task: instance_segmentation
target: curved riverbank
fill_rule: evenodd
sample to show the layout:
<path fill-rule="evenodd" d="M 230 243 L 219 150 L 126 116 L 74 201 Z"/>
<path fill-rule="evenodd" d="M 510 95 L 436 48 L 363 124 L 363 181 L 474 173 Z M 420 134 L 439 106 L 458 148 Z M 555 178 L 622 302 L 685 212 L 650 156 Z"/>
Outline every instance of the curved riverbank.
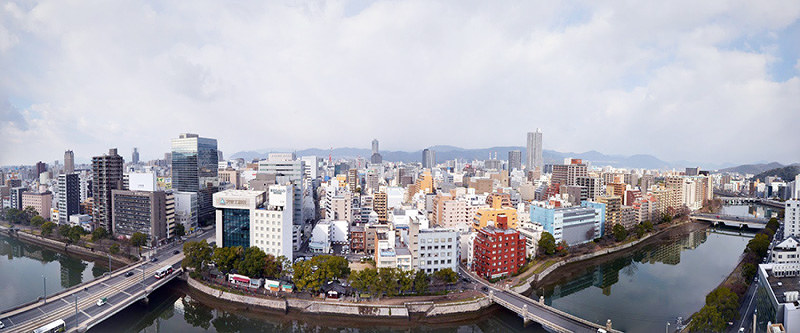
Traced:
<path fill-rule="evenodd" d="M 110 256 L 112 264 L 112 268 L 116 269 L 134 263 L 132 261 L 120 256 L 112 255 L 102 251 L 94 251 L 90 249 L 35 235 L 23 231 L 9 232 L 10 228 L 0 225 L 0 232 L 8 236 L 30 244 L 34 244 L 71 255 L 73 255 L 79 258 L 98 262 L 105 261 L 107 262 Z"/>
<path fill-rule="evenodd" d="M 558 262 L 552 265 L 540 273 L 533 275 L 527 279 L 525 283 L 512 288 L 516 292 L 527 295 L 533 290 L 561 279 L 570 277 L 580 273 L 588 265 L 592 265 L 600 261 L 604 261 L 614 257 L 627 255 L 631 252 L 648 245 L 669 242 L 684 236 L 694 231 L 708 228 L 708 225 L 698 222 L 684 222 L 645 236 L 641 239 L 592 253 L 569 258 Z"/>
<path fill-rule="evenodd" d="M 335 301 L 311 300 L 288 297 L 258 297 L 235 294 L 215 289 L 193 278 L 187 278 L 187 284 L 191 297 L 203 303 L 207 303 L 216 307 L 222 306 L 238 310 L 261 312 L 285 316 L 292 319 L 307 320 L 330 319 L 335 318 L 338 325 L 343 321 L 368 325 L 372 323 L 378 323 L 382 325 L 403 326 L 415 326 L 419 324 L 449 324 L 476 320 L 491 314 L 492 309 L 497 307 L 486 297 L 450 302 L 405 302 L 401 305 L 358 303 Z"/>

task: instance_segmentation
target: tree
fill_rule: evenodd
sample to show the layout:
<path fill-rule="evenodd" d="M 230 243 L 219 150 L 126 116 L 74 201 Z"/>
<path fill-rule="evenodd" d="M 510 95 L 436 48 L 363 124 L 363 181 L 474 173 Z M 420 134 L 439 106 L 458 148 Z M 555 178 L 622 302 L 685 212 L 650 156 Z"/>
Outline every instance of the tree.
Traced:
<path fill-rule="evenodd" d="M 61 225 L 58 227 L 58 231 L 59 235 L 65 238 L 67 238 L 71 229 L 72 228 L 68 225 L 64 224 L 65 225 Z"/>
<path fill-rule="evenodd" d="M 746 282 L 753 280 L 757 272 L 757 266 L 751 263 L 744 263 L 741 273 L 742 277 L 744 278 Z"/>
<path fill-rule="evenodd" d="M 748 242 L 746 250 L 754 254 L 760 258 L 766 256 L 769 247 L 770 241 L 769 236 L 763 233 L 759 233 Z"/>
<path fill-rule="evenodd" d="M 236 266 L 237 261 L 239 261 L 241 257 L 240 256 L 243 251 L 243 248 L 239 246 L 235 247 L 229 247 L 215 248 L 213 252 L 212 259 L 218 270 L 224 273 L 230 273 Z"/>
<path fill-rule="evenodd" d="M 44 218 L 38 215 L 37 215 L 32 218 L 31 219 L 31 226 L 38 228 L 39 228 L 44 224 L 45 220 Z"/>
<path fill-rule="evenodd" d="M 56 224 L 50 221 L 48 221 L 43 223 L 41 227 L 42 235 L 43 236 L 48 236 L 52 233 L 56 226 Z"/>
<path fill-rule="evenodd" d="M 616 241 L 619 242 L 624 240 L 627 238 L 628 234 L 627 230 L 620 224 L 615 224 L 612 229 L 612 232 Z"/>
<path fill-rule="evenodd" d="M 120 247 L 118 243 L 115 243 L 110 246 L 109 251 L 112 254 L 118 254 L 120 251 Z"/>
<path fill-rule="evenodd" d="M 645 231 L 649 232 L 653 231 L 653 229 L 654 227 L 652 222 L 648 220 L 643 223 L 643 225 L 645 229 Z"/>
<path fill-rule="evenodd" d="M 770 219 L 766 225 L 765 228 L 769 229 L 773 231 L 773 233 L 777 231 L 780 225 L 779 224 L 778 219 L 774 218 L 770 218 Z"/>
<path fill-rule="evenodd" d="M 255 278 L 260 278 L 264 276 L 265 261 L 267 256 L 265 252 L 259 248 L 254 246 L 251 246 L 244 250 L 241 256 L 241 260 L 237 260 L 235 266 L 238 273 Z"/>
<path fill-rule="evenodd" d="M 70 228 L 67 237 L 69 242 L 73 243 L 77 243 L 86 232 L 85 231 L 82 227 L 76 225 L 71 227 Z"/>
<path fill-rule="evenodd" d="M 105 238 L 109 235 L 108 234 L 107 230 L 103 227 L 97 227 L 92 233 L 92 235 L 91 240 L 94 242 L 101 239 Z"/>
<path fill-rule="evenodd" d="M 739 306 L 738 297 L 735 293 L 726 287 L 719 287 L 706 296 L 706 305 L 715 306 L 721 315 L 723 320 L 728 321 L 732 319 L 736 316 L 738 307 Z"/>
<path fill-rule="evenodd" d="M 131 244 L 138 247 L 145 246 L 147 243 L 147 237 L 148 236 L 143 233 L 139 232 L 134 232 L 130 239 Z"/>
<path fill-rule="evenodd" d="M 15 208 L 10 208 L 5 211 L 5 220 L 13 224 L 21 224 L 20 219 L 21 214 L 22 214 L 21 210 L 19 210 Z"/>
<path fill-rule="evenodd" d="M 449 268 L 447 268 L 434 272 L 433 275 L 434 279 L 435 279 L 446 284 L 452 284 L 457 282 L 458 280 L 458 276 L 456 272 Z"/>
<path fill-rule="evenodd" d="M 206 270 L 208 263 L 212 261 L 212 254 L 214 251 L 205 239 L 201 241 L 191 241 L 183 244 L 184 257 L 182 264 L 182 268 L 191 268 L 198 272 Z"/>
<path fill-rule="evenodd" d="M 403 271 L 399 272 L 397 277 L 399 289 L 399 293 L 404 294 L 411 291 L 413 289 L 414 279 L 414 272 L 409 270 L 410 271 Z"/>
<path fill-rule="evenodd" d="M 418 270 L 414 278 L 414 289 L 417 294 L 426 294 L 428 289 L 429 283 L 429 279 L 426 273 L 422 270 Z"/>
<path fill-rule="evenodd" d="M 693 332 L 722 332 L 726 326 L 726 322 L 715 306 L 705 305 L 702 309 L 693 316 L 689 328 Z"/>
<path fill-rule="evenodd" d="M 351 286 L 358 291 L 363 293 L 365 292 L 374 296 L 378 282 L 378 274 L 376 269 L 367 268 L 360 271 L 356 271 L 351 273 L 349 279 Z"/>
<path fill-rule="evenodd" d="M 321 281 L 323 284 L 331 280 L 346 277 L 350 272 L 348 261 L 343 257 L 328 255 L 320 255 L 312 258 L 311 262 L 319 268 L 320 272 L 320 277 L 326 281 Z"/>
<path fill-rule="evenodd" d="M 183 224 L 178 223 L 175 229 L 175 232 L 176 236 L 181 237 L 185 236 L 185 228 Z"/>
<path fill-rule="evenodd" d="M 661 222 L 664 223 L 668 223 L 672 222 L 672 215 L 668 213 L 663 213 L 665 214 L 662 214 Z"/>
<path fill-rule="evenodd" d="M 559 256 L 565 256 L 568 254 L 569 250 L 569 246 L 566 241 L 563 240 L 557 244 L 556 249 L 557 252 Z"/>
<path fill-rule="evenodd" d="M 294 264 L 293 267 L 294 274 L 293 277 L 293 281 L 295 285 L 299 290 L 310 291 L 318 290 L 320 288 L 321 284 L 318 279 L 314 276 L 315 272 L 314 266 L 311 261 L 301 261 Z"/>
<path fill-rule="evenodd" d="M 276 258 L 271 254 L 267 254 L 264 260 L 263 269 L 263 273 L 264 277 L 273 278 L 280 278 L 282 270 L 282 258 Z"/>
<path fill-rule="evenodd" d="M 555 239 L 551 233 L 544 231 L 541 236 L 538 242 L 538 248 L 539 246 L 538 253 L 541 255 L 551 255 L 555 253 L 556 247 Z"/>
<path fill-rule="evenodd" d="M 645 228 L 642 224 L 638 224 L 634 227 L 634 231 L 637 237 L 638 238 L 642 238 L 646 232 L 645 229 Z"/>
<path fill-rule="evenodd" d="M 386 296 L 391 297 L 396 295 L 399 287 L 397 279 L 396 269 L 392 268 L 380 268 L 378 271 L 378 278 L 379 282 L 377 286 L 377 291 L 379 295 L 385 294 Z"/>
<path fill-rule="evenodd" d="M 39 215 L 35 208 L 31 206 L 26 206 L 22 211 L 22 213 L 20 217 L 21 219 L 21 224 L 25 225 L 29 225 L 33 217 Z"/>

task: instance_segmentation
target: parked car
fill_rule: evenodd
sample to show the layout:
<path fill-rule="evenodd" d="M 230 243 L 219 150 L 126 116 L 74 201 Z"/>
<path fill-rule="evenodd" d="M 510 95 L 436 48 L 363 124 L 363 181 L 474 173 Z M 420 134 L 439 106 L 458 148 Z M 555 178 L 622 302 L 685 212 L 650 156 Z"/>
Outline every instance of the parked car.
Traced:
<path fill-rule="evenodd" d="M 129 277 L 134 275 L 134 272 L 133 271 L 129 271 L 124 274 L 125 277 Z"/>
<path fill-rule="evenodd" d="M 179 254 L 181 252 L 178 250 L 174 250 L 173 253 L 175 255 Z"/>
<path fill-rule="evenodd" d="M 158 258 L 156 257 L 152 257 L 150 261 L 153 262 L 157 262 L 158 260 Z"/>

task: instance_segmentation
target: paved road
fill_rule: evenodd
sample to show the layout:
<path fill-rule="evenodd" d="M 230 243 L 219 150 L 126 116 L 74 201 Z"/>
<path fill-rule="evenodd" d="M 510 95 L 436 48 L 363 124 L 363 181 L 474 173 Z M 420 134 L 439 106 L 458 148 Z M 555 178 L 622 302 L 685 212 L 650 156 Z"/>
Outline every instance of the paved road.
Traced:
<path fill-rule="evenodd" d="M 159 259 L 155 262 L 146 261 L 115 271 L 109 276 L 104 276 L 77 286 L 48 298 L 46 302 L 40 301 L 25 307 L 0 314 L 0 320 L 6 327 L 1 332 L 28 332 L 58 319 L 63 319 L 67 325 L 67 330 L 74 329 L 76 320 L 76 301 L 78 309 L 77 318 L 78 323 L 84 322 L 109 308 L 122 302 L 159 281 L 152 275 L 159 269 L 168 265 L 176 269 L 180 267 L 180 262 L 183 258 L 182 252 L 174 253 L 181 244 L 170 244 L 156 250 L 154 257 Z M 100 306 L 95 305 L 100 298 L 107 298 L 107 304 Z M 208 236 L 201 233 L 189 238 L 193 240 Z M 124 276 L 129 272 L 133 272 L 131 276 Z"/>

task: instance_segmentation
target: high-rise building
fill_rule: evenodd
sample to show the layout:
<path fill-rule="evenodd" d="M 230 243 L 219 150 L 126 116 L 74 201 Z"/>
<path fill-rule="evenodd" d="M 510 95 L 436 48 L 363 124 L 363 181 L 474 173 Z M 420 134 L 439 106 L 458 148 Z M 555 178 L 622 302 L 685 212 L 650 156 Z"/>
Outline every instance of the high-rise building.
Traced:
<path fill-rule="evenodd" d="M 374 164 L 381 164 L 382 162 L 382 157 L 380 153 L 379 152 L 379 143 L 377 139 L 373 139 L 372 144 L 372 153 L 371 157 L 370 162 Z"/>
<path fill-rule="evenodd" d="M 64 156 L 64 173 L 66 174 L 70 174 L 74 172 L 74 155 L 73 151 L 69 150 L 66 150 Z"/>
<path fill-rule="evenodd" d="M 36 212 L 46 220 L 51 220 L 51 212 L 53 196 L 51 192 L 47 191 L 43 192 L 22 192 L 22 205 L 23 209 L 29 207 L 33 207 Z"/>
<path fill-rule="evenodd" d="M 603 226 L 603 210 L 597 207 L 579 207 L 581 206 L 562 208 L 546 208 L 532 205 L 530 215 L 531 221 L 543 226 L 544 231 L 551 233 L 554 237 L 556 242 L 566 241 L 569 246 L 585 243 L 602 236 Z"/>
<path fill-rule="evenodd" d="M 80 208 L 81 197 L 80 188 L 80 182 L 79 175 L 74 173 L 68 173 L 59 175 L 57 185 L 58 200 L 57 204 L 58 216 L 57 224 L 67 224 L 71 215 L 80 214 Z"/>
<path fill-rule="evenodd" d="M 510 275 L 518 271 L 525 264 L 526 242 L 525 237 L 521 237 L 518 231 L 513 229 L 505 229 L 489 226 L 482 229 L 478 230 L 474 243 L 473 266 L 475 273 L 482 277 L 491 278 L 497 278 Z"/>
<path fill-rule="evenodd" d="M 379 192 L 374 194 L 373 203 L 373 210 L 378 216 L 378 221 L 382 223 L 388 221 L 388 216 L 387 212 L 388 208 L 387 205 L 388 197 L 385 192 Z"/>
<path fill-rule="evenodd" d="M 784 233 L 784 237 L 793 236 L 800 236 L 800 200 L 794 199 L 796 200 L 787 200 L 785 203 L 785 214 Z"/>
<path fill-rule="evenodd" d="M 132 154 L 132 158 L 131 162 L 134 164 L 138 164 L 139 162 L 139 155 L 138 148 L 134 147 L 133 150 Z"/>
<path fill-rule="evenodd" d="M 17 187 L 12 187 L 10 190 L 10 208 L 13 208 L 19 210 L 23 209 L 22 197 L 23 193 L 29 190 L 25 187 L 19 186 Z"/>
<path fill-rule="evenodd" d="M 165 192 L 161 191 L 146 191 L 112 190 L 112 204 L 113 210 L 112 214 L 113 224 L 112 234 L 116 236 L 122 236 L 128 238 L 137 232 L 147 235 L 149 240 L 156 241 L 167 239 L 167 198 Z M 168 219 L 174 220 L 174 207 L 172 207 L 171 212 L 173 216 Z"/>
<path fill-rule="evenodd" d="M 92 162 L 93 178 L 92 182 L 93 204 L 93 219 L 97 227 L 103 227 L 110 232 L 113 230 L 112 207 L 112 190 L 121 190 L 123 187 L 123 178 L 124 160 L 122 156 L 118 155 L 116 148 L 111 148 L 107 154 L 93 157 Z"/>
<path fill-rule="evenodd" d="M 527 133 L 526 167 L 528 172 L 536 170 L 541 170 L 543 165 L 542 148 L 542 130 L 537 128 L 536 132 L 531 132 Z"/>
<path fill-rule="evenodd" d="M 698 167 L 690 167 L 692 168 L 687 167 L 686 169 L 685 167 L 685 175 L 688 176 L 696 176 L 699 174 L 700 168 Z"/>
<path fill-rule="evenodd" d="M 198 193 L 198 218 L 201 225 L 213 221 L 214 209 L 212 205 L 212 196 L 218 189 L 218 162 L 217 139 L 203 138 L 196 134 L 182 133 L 179 137 L 171 140 L 172 188 L 177 191 Z"/>
<path fill-rule="evenodd" d="M 35 168 L 36 172 L 35 177 L 36 178 L 38 179 L 41 174 L 47 171 L 47 164 L 42 162 L 43 161 L 40 161 L 36 163 Z"/>
<path fill-rule="evenodd" d="M 513 150 L 508 152 L 508 167 L 509 171 L 515 170 L 519 170 L 522 168 L 521 161 L 522 154 L 521 151 L 517 150 Z"/>
<path fill-rule="evenodd" d="M 422 167 L 425 168 L 433 168 L 436 164 L 435 151 L 426 148 L 426 149 L 423 150 L 422 155 Z"/>

